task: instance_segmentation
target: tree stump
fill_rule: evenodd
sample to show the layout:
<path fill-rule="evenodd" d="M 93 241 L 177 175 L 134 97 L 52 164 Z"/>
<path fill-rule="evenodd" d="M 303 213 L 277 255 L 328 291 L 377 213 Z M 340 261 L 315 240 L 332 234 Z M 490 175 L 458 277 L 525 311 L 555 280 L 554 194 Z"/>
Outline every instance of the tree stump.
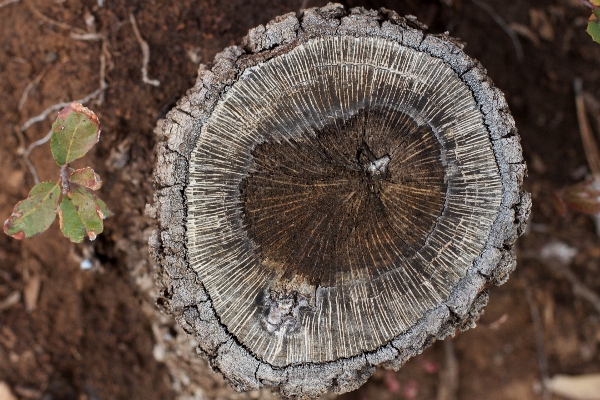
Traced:
<path fill-rule="evenodd" d="M 160 264 L 162 295 L 158 302 L 199 342 L 198 352 L 240 392 L 270 386 L 289 397 L 315 397 L 329 390 L 340 393 L 359 388 L 378 366 L 398 367 L 436 340 L 473 326 L 488 298 L 486 283 L 502 284 L 515 266 L 514 242 L 523 231 L 532 201 L 521 185 L 526 170 L 516 129 L 503 94 L 493 86 L 480 64 L 463 53 L 461 45 L 449 37 L 423 34 L 424 27 L 411 16 L 404 18 L 389 10 L 345 9 L 337 3 L 305 10 L 299 18 L 292 12 L 251 30 L 241 45 L 224 49 L 210 66 L 200 65 L 197 83 L 160 124 L 155 204 L 159 226 L 150 239 L 151 251 Z"/>

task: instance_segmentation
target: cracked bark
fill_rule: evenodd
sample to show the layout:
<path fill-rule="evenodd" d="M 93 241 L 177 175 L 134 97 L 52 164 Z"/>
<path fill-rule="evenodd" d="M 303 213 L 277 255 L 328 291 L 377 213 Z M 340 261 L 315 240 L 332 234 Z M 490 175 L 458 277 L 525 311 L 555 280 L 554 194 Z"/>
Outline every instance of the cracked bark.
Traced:
<path fill-rule="evenodd" d="M 526 170 L 515 126 L 502 93 L 495 88 L 478 62 L 463 54 L 461 45 L 449 37 L 423 34 L 424 27 L 411 17 L 404 18 L 389 10 L 344 9 L 340 4 L 305 10 L 299 18 L 292 12 L 251 30 L 240 46 L 231 46 L 216 56 L 213 66 L 201 66 L 197 83 L 160 124 L 159 162 L 155 171 L 155 208 L 159 226 L 150 239 L 150 250 L 161 266 L 159 279 L 163 289 L 159 304 L 200 342 L 198 352 L 240 392 L 270 385 L 286 397 L 315 397 L 329 390 L 341 393 L 360 387 L 378 366 L 398 367 L 436 340 L 473 326 L 488 299 L 485 284 L 502 284 L 516 265 L 513 244 L 524 228 L 532 201 L 521 185 Z"/>

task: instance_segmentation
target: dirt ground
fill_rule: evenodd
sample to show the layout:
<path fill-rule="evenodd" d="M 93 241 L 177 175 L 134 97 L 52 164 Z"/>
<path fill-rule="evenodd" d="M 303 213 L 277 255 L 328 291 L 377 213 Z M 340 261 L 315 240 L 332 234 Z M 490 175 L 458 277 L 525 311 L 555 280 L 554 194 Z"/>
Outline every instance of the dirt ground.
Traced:
<path fill-rule="evenodd" d="M 106 91 L 86 104 L 97 113 L 103 126 L 100 144 L 78 165 L 92 165 L 104 180 L 100 195 L 115 214 L 96 241 L 74 246 L 61 236 L 57 222 L 43 235 L 20 242 L 0 234 L 0 394 L 3 383 L 19 399 L 157 399 L 271 397 L 264 391 L 238 396 L 193 353 L 193 342 L 153 307 L 152 265 L 147 256 L 146 241 L 152 229 L 152 221 L 144 216 L 145 203 L 151 203 L 156 123 L 194 83 L 198 63 L 209 63 L 223 47 L 239 43 L 247 30 L 283 13 L 326 4 L 326 0 L 180 0 L 169 2 L 154 0 L 19 0 L 0 3 L 0 219 L 7 219 L 15 202 L 25 198 L 34 181 L 21 153 L 28 145 L 46 135 L 55 114 L 21 132 L 24 122 L 56 103 L 80 99 L 99 88 L 105 72 Z M 504 91 L 517 124 L 529 170 L 526 186 L 533 196 L 534 206 L 529 230 L 519 242 L 519 267 L 504 286 L 490 288 L 490 303 L 476 329 L 459 334 L 451 341 L 439 342 L 409 362 L 398 372 L 379 370 L 363 388 L 342 396 L 349 399 L 437 399 L 440 391 L 455 387 L 457 399 L 542 399 L 542 378 L 559 374 L 575 375 L 600 371 L 600 310 L 576 291 L 563 272 L 565 267 L 592 292 L 600 293 L 600 244 L 592 218 L 572 212 L 559 216 L 553 202 L 553 192 L 582 180 L 589 173 L 578 127 L 573 90 L 574 78 L 581 78 L 588 97 L 600 99 L 600 45 L 594 44 L 584 30 L 589 13 L 578 0 L 444 0 L 341 0 L 346 6 L 382 7 L 417 16 L 434 33 L 449 32 L 467 43 L 465 51 L 482 62 L 496 85 Z M 58 172 L 47 143 L 34 149 L 30 157 L 42 181 L 56 179 Z M 160 81 L 160 87 L 142 82 L 142 51 L 129 19 L 132 14 L 150 50 L 148 77 Z M 522 47 L 523 57 L 497 18 L 504 19 Z M 447 375 L 447 362 L 453 362 L 455 375 Z"/>

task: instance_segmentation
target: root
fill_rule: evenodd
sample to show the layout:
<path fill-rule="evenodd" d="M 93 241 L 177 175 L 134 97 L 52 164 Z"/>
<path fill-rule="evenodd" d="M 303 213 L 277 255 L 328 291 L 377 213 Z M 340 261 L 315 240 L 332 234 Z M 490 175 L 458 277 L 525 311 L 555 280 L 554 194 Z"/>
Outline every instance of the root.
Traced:
<path fill-rule="evenodd" d="M 502 28 L 511 39 L 516 52 L 517 60 L 522 61 L 524 57 L 523 49 L 516 32 L 506 22 L 491 6 L 478 0 L 471 0 L 473 4 L 480 8 L 490 15 L 495 22 Z"/>
<path fill-rule="evenodd" d="M 19 0 L 6 0 L 2 2 L 0 2 L 0 8 L 1 8 L 10 4 L 15 3 L 21 1 Z"/>
<path fill-rule="evenodd" d="M 145 40 L 142 37 L 140 33 L 133 13 L 129 13 L 129 18 L 135 34 L 141 48 L 143 56 L 142 69 L 141 67 L 142 77 L 142 81 L 147 84 L 149 84 L 156 87 L 160 86 L 160 81 L 155 79 L 148 79 L 148 66 L 150 58 L 149 46 Z"/>

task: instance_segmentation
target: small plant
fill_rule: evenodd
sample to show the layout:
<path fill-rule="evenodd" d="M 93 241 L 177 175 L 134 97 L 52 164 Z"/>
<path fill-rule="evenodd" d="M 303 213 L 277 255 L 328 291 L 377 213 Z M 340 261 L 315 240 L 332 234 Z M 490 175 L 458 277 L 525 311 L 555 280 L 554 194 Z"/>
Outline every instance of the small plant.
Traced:
<path fill-rule="evenodd" d="M 592 14 L 588 21 L 587 31 L 592 38 L 595 42 L 600 43 L 600 0 L 581 0 L 585 5 L 592 9 Z"/>
<path fill-rule="evenodd" d="M 48 229 L 58 214 L 62 234 L 73 242 L 81 243 L 86 235 L 92 241 L 103 231 L 103 219 L 112 215 L 105 203 L 91 192 L 99 189 L 102 184 L 99 176 L 89 167 L 73 170 L 68 164 L 82 157 L 100 140 L 100 123 L 95 113 L 78 103 L 72 103 L 60 111 L 52 127 L 51 142 L 51 151 L 56 162 L 60 167 L 59 180 L 52 182 L 43 182 L 34 186 L 26 199 L 16 204 L 11 215 L 4 223 L 4 232 L 16 239 L 22 239 L 34 236 Z"/>

